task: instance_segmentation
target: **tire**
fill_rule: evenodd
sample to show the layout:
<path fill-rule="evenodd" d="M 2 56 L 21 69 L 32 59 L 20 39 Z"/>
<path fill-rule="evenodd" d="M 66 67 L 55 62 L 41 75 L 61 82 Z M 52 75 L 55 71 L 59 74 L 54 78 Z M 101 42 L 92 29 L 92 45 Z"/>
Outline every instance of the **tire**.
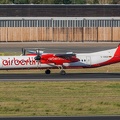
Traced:
<path fill-rule="evenodd" d="M 61 70 L 60 73 L 61 75 L 65 75 L 67 73 L 63 70 Z"/>
<path fill-rule="evenodd" d="M 50 74 L 51 72 L 48 68 L 45 72 L 45 74 Z"/>

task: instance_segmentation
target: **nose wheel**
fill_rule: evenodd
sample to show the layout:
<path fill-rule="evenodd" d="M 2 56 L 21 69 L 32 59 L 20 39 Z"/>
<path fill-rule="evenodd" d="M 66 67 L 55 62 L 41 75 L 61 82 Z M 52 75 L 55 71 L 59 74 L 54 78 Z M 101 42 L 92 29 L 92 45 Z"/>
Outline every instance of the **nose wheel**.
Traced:
<path fill-rule="evenodd" d="M 61 65 L 56 66 L 60 69 L 60 73 L 61 75 L 65 75 L 66 74 L 65 70 L 64 70 L 62 65 Z"/>
<path fill-rule="evenodd" d="M 61 75 L 65 75 L 67 73 L 63 70 L 61 70 L 60 73 Z"/>

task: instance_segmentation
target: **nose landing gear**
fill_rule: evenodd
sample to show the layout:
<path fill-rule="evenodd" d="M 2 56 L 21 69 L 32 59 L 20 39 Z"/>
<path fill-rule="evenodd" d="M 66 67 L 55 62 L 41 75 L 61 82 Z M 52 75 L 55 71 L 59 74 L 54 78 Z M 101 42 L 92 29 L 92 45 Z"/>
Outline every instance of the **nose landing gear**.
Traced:
<path fill-rule="evenodd" d="M 60 69 L 60 74 L 63 75 L 67 74 L 66 73 L 64 69 L 63 71 L 63 66 L 62 65 L 58 65 L 60 66 L 56 66 Z"/>
<path fill-rule="evenodd" d="M 61 70 L 60 73 L 61 75 L 65 75 L 67 73 L 63 70 Z"/>

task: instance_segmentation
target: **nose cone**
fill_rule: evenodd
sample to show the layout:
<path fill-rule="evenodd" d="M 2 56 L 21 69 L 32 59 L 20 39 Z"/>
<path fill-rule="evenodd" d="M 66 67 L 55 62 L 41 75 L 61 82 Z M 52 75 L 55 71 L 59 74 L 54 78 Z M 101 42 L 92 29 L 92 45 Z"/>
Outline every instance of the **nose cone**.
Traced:
<path fill-rule="evenodd" d="M 0 57 L 0 70 L 2 67 L 2 59 Z"/>

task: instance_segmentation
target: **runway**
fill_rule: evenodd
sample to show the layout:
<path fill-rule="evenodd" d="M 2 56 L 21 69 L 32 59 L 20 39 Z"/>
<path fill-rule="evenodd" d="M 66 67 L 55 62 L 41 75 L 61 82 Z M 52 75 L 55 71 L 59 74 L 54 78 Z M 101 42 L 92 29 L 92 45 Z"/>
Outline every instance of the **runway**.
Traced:
<path fill-rule="evenodd" d="M 78 43 L 71 42 L 73 43 L 67 42 L 24 42 L 18 43 L 20 42 L 16 43 L 16 42 L 11 43 L 13 42 L 8 43 L 10 42 L 6 43 L 1 43 L 0 46 L 0 53 L 8 52 L 12 52 L 13 54 L 20 53 L 21 53 L 22 48 L 38 48 L 46 53 L 64 53 L 68 52 L 81 53 L 88 53 L 100 51 L 110 49 L 115 48 L 117 47 L 119 43 L 115 42 L 109 43 L 104 42 L 96 43 L 97 42 L 92 43 L 90 42 L 86 43 L 76 42 Z"/>
<path fill-rule="evenodd" d="M 40 73 L 35 73 L 31 74 L 29 73 L 27 74 L 0 74 L 0 81 L 84 81 L 82 80 L 87 81 L 91 81 L 95 80 L 93 81 L 105 80 L 109 81 L 110 79 L 110 81 L 114 80 L 118 80 L 119 82 L 120 78 L 120 73 L 68 73 L 65 75 L 61 75 L 58 73 L 54 73 L 47 75 L 43 73 L 41 74 L 42 73 L 38 74 Z"/>
<path fill-rule="evenodd" d="M 0 118 L 0 120 L 120 120 L 120 116 L 89 116 L 85 117 L 87 116 L 79 117 L 59 117 L 53 116 L 55 117 L 8 117 Z"/>

